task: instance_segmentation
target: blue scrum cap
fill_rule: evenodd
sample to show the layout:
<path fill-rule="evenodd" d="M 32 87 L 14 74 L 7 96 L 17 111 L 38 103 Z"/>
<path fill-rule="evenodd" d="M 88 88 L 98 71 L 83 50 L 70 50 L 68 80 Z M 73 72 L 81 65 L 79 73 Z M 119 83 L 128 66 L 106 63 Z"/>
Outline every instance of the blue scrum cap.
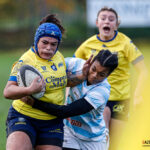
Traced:
<path fill-rule="evenodd" d="M 38 53 L 38 51 L 37 44 L 40 38 L 43 37 L 47 36 L 50 37 L 56 38 L 58 41 L 58 46 L 60 42 L 62 37 L 61 31 L 58 26 L 52 23 L 44 23 L 42 24 L 37 28 L 34 39 L 34 44 L 36 52 Z"/>

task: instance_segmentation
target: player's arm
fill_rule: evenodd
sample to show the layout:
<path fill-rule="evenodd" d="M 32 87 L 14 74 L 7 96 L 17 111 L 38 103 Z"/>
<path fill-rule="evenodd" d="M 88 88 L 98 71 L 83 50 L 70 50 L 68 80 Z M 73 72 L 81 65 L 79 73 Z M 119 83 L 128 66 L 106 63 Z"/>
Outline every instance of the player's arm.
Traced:
<path fill-rule="evenodd" d="M 67 85 L 68 87 L 72 87 L 77 85 L 81 83 L 85 80 L 87 79 L 88 72 L 91 64 L 92 62 L 93 55 L 92 54 L 88 60 L 87 60 L 83 66 L 82 70 L 74 72 L 68 72 L 67 75 Z"/>
<path fill-rule="evenodd" d="M 92 110 L 94 107 L 83 98 L 80 99 L 75 101 L 70 104 L 66 105 L 58 105 L 42 101 L 38 100 L 34 98 L 34 100 L 32 99 L 23 99 L 24 102 L 30 105 L 32 105 L 32 107 L 40 110 L 52 115 L 57 116 L 57 117 L 62 119 L 70 117 L 84 114 Z"/>
<path fill-rule="evenodd" d="M 43 86 L 43 82 L 45 81 L 42 80 L 39 82 L 38 83 L 39 77 L 38 77 L 34 79 L 32 83 L 29 87 L 22 87 L 18 86 L 17 82 L 15 81 L 8 81 L 5 88 L 4 87 L 4 91 L 3 93 L 5 98 L 10 99 L 19 99 L 25 96 L 28 96 L 41 91 Z"/>

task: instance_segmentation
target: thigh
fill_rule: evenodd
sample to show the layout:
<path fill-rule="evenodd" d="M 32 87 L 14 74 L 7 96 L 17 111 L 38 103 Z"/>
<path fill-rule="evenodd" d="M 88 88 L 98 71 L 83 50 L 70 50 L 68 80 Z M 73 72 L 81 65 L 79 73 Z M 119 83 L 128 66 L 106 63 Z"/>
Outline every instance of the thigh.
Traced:
<path fill-rule="evenodd" d="M 111 119 L 110 126 L 110 145 L 109 150 L 113 150 L 117 148 L 118 145 L 122 138 L 124 130 L 126 123 L 126 121 L 114 119 Z"/>
<path fill-rule="evenodd" d="M 63 127 L 64 126 L 63 121 L 62 119 L 58 120 L 60 119 L 54 119 L 52 120 L 42 120 L 42 121 L 40 120 L 36 122 L 37 126 L 37 131 L 38 133 L 36 143 L 37 148 L 41 147 L 40 148 L 40 149 L 44 147 L 44 146 L 49 147 L 56 147 L 54 146 L 61 148 L 62 148 L 63 140 L 64 136 L 64 132 Z"/>
<path fill-rule="evenodd" d="M 14 110 L 12 111 L 10 111 L 7 118 L 6 124 L 7 128 L 6 129 L 6 133 L 8 138 L 8 142 L 12 140 L 12 135 L 14 137 L 16 138 L 13 140 L 17 139 L 18 141 L 18 145 L 19 143 L 22 138 L 18 138 L 18 135 L 22 135 L 23 137 L 24 138 L 28 140 L 29 139 L 33 146 L 35 144 L 36 132 L 32 126 L 31 121 L 30 119 L 23 115 L 19 113 Z M 11 140 L 9 140 L 10 138 Z"/>
<path fill-rule="evenodd" d="M 35 150 L 62 150 L 62 148 L 57 146 L 49 145 L 39 145 L 37 146 L 36 146 Z"/>
<path fill-rule="evenodd" d="M 63 146 L 63 150 L 65 150 L 65 148 L 69 150 L 80 150 L 80 146 L 79 145 L 78 140 L 71 132 L 68 127 L 65 126 L 64 129 L 64 139 Z"/>
<path fill-rule="evenodd" d="M 32 150 L 32 144 L 29 137 L 26 133 L 20 131 L 16 131 L 12 133 L 8 136 L 6 146 L 6 150 Z"/>

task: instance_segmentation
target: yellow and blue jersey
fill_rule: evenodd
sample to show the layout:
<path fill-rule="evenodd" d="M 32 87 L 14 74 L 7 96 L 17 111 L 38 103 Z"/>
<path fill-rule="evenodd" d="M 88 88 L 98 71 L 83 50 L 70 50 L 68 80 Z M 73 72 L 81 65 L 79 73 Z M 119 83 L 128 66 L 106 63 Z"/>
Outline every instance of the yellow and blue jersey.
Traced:
<path fill-rule="evenodd" d="M 130 63 L 135 64 L 144 58 L 141 52 L 140 51 L 133 43 L 130 39 L 130 38 L 125 35 L 122 33 L 116 31 L 114 38 L 108 41 L 102 41 L 99 37 L 99 35 L 95 35 L 88 39 L 79 47 L 75 53 L 75 57 L 78 57 L 87 60 L 91 55 L 92 54 L 96 55 L 100 50 L 104 49 L 109 49 L 111 52 L 119 54 L 118 55 L 118 66 L 112 73 L 108 78 L 108 80 L 111 86 L 111 91 L 109 100 L 122 100 L 129 99 L 130 97 L 130 79 L 129 81 L 130 76 L 129 71 L 130 73 Z"/>
<path fill-rule="evenodd" d="M 17 77 L 16 79 L 17 73 L 18 71 L 21 66 L 25 64 L 31 65 L 33 66 L 40 71 L 46 83 L 46 91 L 43 97 L 40 98 L 40 100 L 47 102 L 53 103 L 54 104 L 63 105 L 65 100 L 65 88 L 67 84 L 66 67 L 64 58 L 62 54 L 58 51 L 56 53 L 50 60 L 46 60 L 41 58 L 34 52 L 33 48 L 32 48 L 22 55 L 22 56 L 12 69 L 10 76 L 9 81 L 16 81 L 17 83 Z M 35 109 L 21 101 L 22 100 L 14 100 L 12 104 L 14 109 L 23 114 L 30 117 L 43 120 L 50 120 L 56 118 L 55 116 L 51 115 L 48 114 L 39 110 Z"/>

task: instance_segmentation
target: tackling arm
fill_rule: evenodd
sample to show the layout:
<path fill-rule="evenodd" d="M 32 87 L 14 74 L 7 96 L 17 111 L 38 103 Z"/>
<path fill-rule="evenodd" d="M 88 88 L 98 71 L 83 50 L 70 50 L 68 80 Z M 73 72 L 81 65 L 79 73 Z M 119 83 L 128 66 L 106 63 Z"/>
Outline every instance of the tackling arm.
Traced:
<path fill-rule="evenodd" d="M 52 115 L 57 116 L 57 117 L 62 119 L 75 116 L 84 114 L 92 110 L 94 107 L 83 98 L 80 99 L 75 101 L 70 104 L 66 105 L 58 105 L 46 102 L 33 98 L 31 100 L 31 98 L 29 99 L 23 99 L 21 100 L 30 105 L 32 105 L 32 107 L 40 110 L 47 113 Z"/>

